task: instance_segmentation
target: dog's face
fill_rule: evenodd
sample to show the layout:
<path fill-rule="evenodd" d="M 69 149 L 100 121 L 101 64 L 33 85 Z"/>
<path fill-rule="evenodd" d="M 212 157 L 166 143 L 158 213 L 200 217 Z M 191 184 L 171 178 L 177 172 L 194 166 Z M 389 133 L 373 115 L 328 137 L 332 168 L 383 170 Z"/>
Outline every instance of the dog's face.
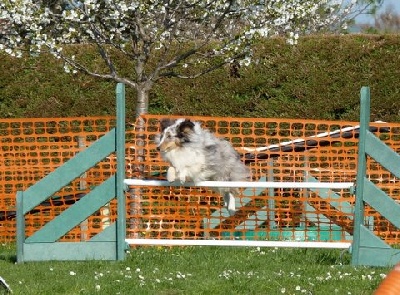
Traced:
<path fill-rule="evenodd" d="M 167 152 L 176 148 L 181 147 L 186 143 L 190 141 L 190 136 L 194 129 L 194 123 L 187 119 L 180 119 L 176 120 L 166 119 L 162 119 L 160 122 L 160 129 L 161 133 L 159 135 L 156 139 L 157 145 L 157 149 L 162 152 Z"/>

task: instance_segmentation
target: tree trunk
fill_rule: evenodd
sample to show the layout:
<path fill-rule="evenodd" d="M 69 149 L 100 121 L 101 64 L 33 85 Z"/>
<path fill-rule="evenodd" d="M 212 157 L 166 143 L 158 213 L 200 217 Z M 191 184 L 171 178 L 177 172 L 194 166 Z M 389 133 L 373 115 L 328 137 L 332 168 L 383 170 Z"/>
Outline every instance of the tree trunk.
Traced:
<path fill-rule="evenodd" d="M 148 112 L 149 98 L 149 93 L 151 86 L 152 85 L 147 85 L 150 83 L 145 83 L 147 84 L 138 84 L 137 87 L 137 95 L 136 114 L 136 118 L 139 118 L 142 114 L 146 114 Z"/>
<path fill-rule="evenodd" d="M 138 171 L 139 178 L 144 178 L 144 162 L 145 160 L 144 145 L 146 137 L 145 132 L 145 123 L 141 116 L 142 114 L 146 114 L 148 111 L 148 107 L 149 93 L 152 83 L 145 83 L 141 84 L 138 84 L 136 89 L 137 91 L 136 117 L 135 132 L 136 149 L 135 152 L 135 170 Z M 131 202 L 130 203 L 130 216 L 135 216 L 132 218 L 130 218 L 129 227 L 131 230 L 130 238 L 140 238 L 139 234 L 141 231 L 142 226 L 140 217 L 142 209 L 141 206 L 141 192 L 140 188 L 132 188 L 129 192 Z"/>

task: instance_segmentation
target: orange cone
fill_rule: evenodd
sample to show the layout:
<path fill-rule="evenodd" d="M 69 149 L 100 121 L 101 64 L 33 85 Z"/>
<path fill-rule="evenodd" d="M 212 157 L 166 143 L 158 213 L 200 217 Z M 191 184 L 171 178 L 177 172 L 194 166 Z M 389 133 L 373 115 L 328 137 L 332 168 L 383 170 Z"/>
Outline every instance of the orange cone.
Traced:
<path fill-rule="evenodd" d="M 400 293 L 400 263 L 399 263 L 391 270 L 384 280 L 383 280 L 374 293 L 374 295 L 399 295 Z"/>

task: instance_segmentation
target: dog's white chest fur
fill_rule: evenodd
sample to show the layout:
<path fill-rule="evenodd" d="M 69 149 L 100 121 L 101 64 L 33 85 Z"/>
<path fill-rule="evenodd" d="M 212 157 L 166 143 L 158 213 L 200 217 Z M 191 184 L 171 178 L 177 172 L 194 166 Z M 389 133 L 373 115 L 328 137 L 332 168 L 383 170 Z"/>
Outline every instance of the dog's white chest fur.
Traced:
<path fill-rule="evenodd" d="M 205 155 L 201 151 L 191 148 L 181 147 L 170 151 L 164 155 L 164 158 L 175 168 L 176 172 L 176 176 L 183 184 L 183 182 L 191 180 L 195 182 L 207 180 L 211 176 L 209 171 L 205 168 L 207 168 Z"/>

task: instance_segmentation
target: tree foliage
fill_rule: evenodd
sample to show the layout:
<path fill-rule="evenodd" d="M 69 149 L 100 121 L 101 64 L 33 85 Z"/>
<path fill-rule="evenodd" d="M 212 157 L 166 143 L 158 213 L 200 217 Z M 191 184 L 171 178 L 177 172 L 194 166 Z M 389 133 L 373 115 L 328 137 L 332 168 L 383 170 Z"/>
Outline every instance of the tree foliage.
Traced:
<path fill-rule="evenodd" d="M 389 122 L 400 122 L 398 80 L 400 70 L 398 66 L 400 41 L 397 35 L 379 35 L 347 34 L 300 37 L 299 44 L 294 47 L 286 43 L 285 38 L 272 38 L 255 42 L 253 59 L 257 61 L 248 66 L 239 69 L 240 77 L 231 78 L 228 65 L 193 80 L 173 78 L 161 81 L 154 86 L 150 93 L 149 112 L 155 114 L 196 115 L 207 116 L 293 118 L 359 121 L 359 91 L 362 86 L 371 86 L 371 120 L 381 120 Z M 24 56 L 18 60 L 4 53 L 0 53 L 0 117 L 73 117 L 107 115 L 115 115 L 115 83 L 111 80 L 98 79 L 79 72 L 74 75 L 66 73 L 56 59 L 47 54 L 36 57 Z M 96 64 L 100 61 L 95 48 L 86 45 L 76 45 L 77 58 L 84 60 L 87 64 Z M 135 89 L 127 86 L 127 117 L 131 121 L 135 121 L 135 110 L 136 98 Z M 120 59 L 117 63 L 126 64 L 128 60 Z"/>
<path fill-rule="evenodd" d="M 82 71 L 92 76 L 122 82 L 134 88 L 137 93 L 137 115 L 148 110 L 148 93 L 159 80 L 168 77 L 195 78 L 228 63 L 238 66 L 251 63 L 252 45 L 256 39 L 277 35 L 286 35 L 289 43 L 296 44 L 299 35 L 314 33 L 320 31 L 341 31 L 357 10 L 369 7 L 378 1 L 332 1 L 310 0 L 232 0 L 228 1 L 214 0 L 147 0 L 143 1 L 113 0 L 0 0 L 0 14 L 3 21 L 3 34 L 0 40 L 0 49 L 18 57 L 24 53 L 37 54 L 48 52 L 64 63 L 66 71 Z M 79 43 L 91 44 L 96 47 L 103 64 L 86 64 L 83 60 L 79 60 L 73 47 L 67 46 Z M 130 62 L 127 64 L 117 64 L 121 55 Z"/>

